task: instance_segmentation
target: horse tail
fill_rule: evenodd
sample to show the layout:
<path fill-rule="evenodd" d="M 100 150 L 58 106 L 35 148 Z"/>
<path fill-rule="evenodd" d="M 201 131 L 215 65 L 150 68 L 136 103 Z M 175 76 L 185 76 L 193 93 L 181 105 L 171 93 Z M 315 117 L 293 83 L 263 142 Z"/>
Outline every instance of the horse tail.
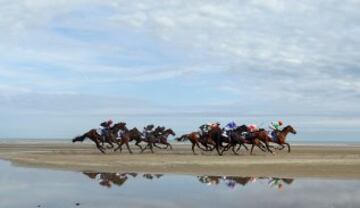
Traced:
<path fill-rule="evenodd" d="M 87 133 L 84 134 L 80 136 L 75 137 L 72 141 L 73 142 L 83 142 L 87 137 Z"/>
<path fill-rule="evenodd" d="M 174 139 L 179 142 L 184 142 L 182 141 L 188 140 L 188 134 L 185 134 L 177 138 Z"/>

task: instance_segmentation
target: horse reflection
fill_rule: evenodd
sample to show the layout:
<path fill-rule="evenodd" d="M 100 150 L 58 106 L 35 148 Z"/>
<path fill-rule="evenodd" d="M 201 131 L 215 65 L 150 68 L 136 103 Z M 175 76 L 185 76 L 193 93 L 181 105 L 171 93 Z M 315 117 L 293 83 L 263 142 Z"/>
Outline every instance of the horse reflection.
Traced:
<path fill-rule="evenodd" d="M 98 172 L 83 172 L 83 174 L 87 176 L 91 179 L 94 179 L 99 181 L 99 185 L 110 188 L 114 185 L 121 186 L 131 177 L 132 178 L 136 178 L 138 175 L 138 173 L 128 172 L 130 173 L 116 173 Z M 164 174 L 142 174 L 143 178 L 151 180 L 153 179 L 157 179 L 161 178 Z"/>
<path fill-rule="evenodd" d="M 266 181 L 269 187 L 276 187 L 280 190 L 283 190 L 284 184 L 291 185 L 295 180 L 291 178 L 264 177 L 250 177 L 228 176 L 197 176 L 198 181 L 204 184 L 211 185 L 217 185 L 224 184 L 230 188 L 234 188 L 240 186 L 245 186 L 250 183 L 254 183 L 258 181 Z M 99 181 L 99 185 L 110 188 L 114 185 L 119 186 L 123 185 L 131 178 L 137 178 L 138 176 L 146 180 L 151 180 L 163 178 L 164 174 L 148 174 L 150 173 L 140 174 L 132 172 L 118 173 L 96 172 L 84 172 L 82 173 L 92 179 Z"/>
<path fill-rule="evenodd" d="M 283 190 L 284 185 L 283 184 L 289 185 L 293 183 L 294 179 L 290 178 L 265 177 L 248 177 L 228 176 L 198 176 L 198 180 L 202 183 L 209 185 L 218 185 L 223 183 L 224 184 L 228 187 L 230 188 L 234 188 L 240 185 L 245 186 L 250 183 L 254 183 L 257 181 L 265 181 L 267 180 L 270 187 L 276 187 L 280 190 Z"/>

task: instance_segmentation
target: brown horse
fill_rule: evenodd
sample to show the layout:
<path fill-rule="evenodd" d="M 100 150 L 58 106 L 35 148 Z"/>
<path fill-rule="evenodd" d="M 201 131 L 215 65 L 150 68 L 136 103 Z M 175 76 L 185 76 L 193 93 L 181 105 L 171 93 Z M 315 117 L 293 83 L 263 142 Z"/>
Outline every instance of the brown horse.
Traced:
<path fill-rule="evenodd" d="M 100 144 L 102 141 L 101 136 L 97 133 L 96 129 L 92 129 L 90 130 L 81 136 L 79 136 L 73 139 L 72 142 L 82 142 L 87 138 L 88 138 L 95 143 L 98 150 L 105 154 L 105 148 L 101 145 Z"/>
<path fill-rule="evenodd" d="M 207 145 L 213 145 L 211 146 L 215 147 L 215 142 L 207 137 L 203 136 L 198 132 L 192 132 L 188 134 L 185 134 L 175 139 L 177 141 L 181 142 L 187 140 L 189 140 L 192 144 L 192 150 L 194 155 L 196 155 L 195 148 L 195 146 L 204 151 L 210 151 L 214 149 Z M 204 147 L 200 146 L 203 145 Z"/>
<path fill-rule="evenodd" d="M 281 146 L 282 148 L 279 150 L 284 149 L 285 146 L 283 145 L 287 145 L 288 148 L 288 152 L 290 152 L 290 146 L 287 142 L 286 144 L 286 138 L 289 132 L 290 133 L 295 134 L 297 133 L 295 129 L 290 125 L 288 125 L 281 131 L 276 132 L 277 136 L 277 141 L 273 141 L 269 136 L 267 132 L 268 131 L 263 130 L 256 132 L 253 133 L 253 138 L 259 140 L 265 144 L 267 149 L 270 153 L 274 153 L 273 152 L 270 148 L 270 147 L 269 143 L 272 142 L 277 144 Z M 251 150 L 250 154 L 252 154 L 253 149 L 255 144 L 253 144 Z M 255 139 L 253 143 L 257 142 L 255 141 Z"/>
<path fill-rule="evenodd" d="M 131 150 L 129 145 L 130 137 L 130 131 L 127 129 L 126 124 L 125 122 L 121 122 L 123 123 L 119 123 L 119 130 L 123 131 L 122 132 L 121 135 L 116 135 L 121 139 L 115 139 L 117 142 L 118 146 L 114 151 L 118 150 L 119 149 L 121 153 L 122 149 L 122 145 L 124 145 L 125 144 L 130 154 L 134 153 Z"/>
<path fill-rule="evenodd" d="M 129 142 L 133 141 L 134 139 L 136 142 L 135 141 L 135 145 L 139 147 L 142 152 L 143 148 L 139 143 L 140 143 L 145 140 L 142 138 L 142 134 L 141 133 L 137 128 L 134 128 L 128 131 Z M 122 144 L 120 147 L 120 145 L 115 149 L 113 150 L 115 151 L 120 150 L 121 153 L 122 149 Z M 118 140 L 121 141 L 121 139 Z"/>
<path fill-rule="evenodd" d="M 281 146 L 282 147 L 278 150 L 281 150 L 285 148 L 285 144 L 288 148 L 288 152 L 290 152 L 291 151 L 290 144 L 286 142 L 286 138 L 289 133 L 295 134 L 297 133 L 295 129 L 290 125 L 289 125 L 285 127 L 284 128 L 282 131 L 278 131 L 276 132 L 277 136 L 277 141 L 270 140 L 269 142 L 272 142 L 277 144 Z"/>

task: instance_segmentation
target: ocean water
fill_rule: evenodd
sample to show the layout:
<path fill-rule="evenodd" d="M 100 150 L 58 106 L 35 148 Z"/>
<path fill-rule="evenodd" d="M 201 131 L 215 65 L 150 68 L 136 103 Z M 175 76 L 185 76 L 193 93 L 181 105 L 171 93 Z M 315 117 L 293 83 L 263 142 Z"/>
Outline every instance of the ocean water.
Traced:
<path fill-rule="evenodd" d="M 9 162 L 0 161 L 0 208 L 44 207 L 55 208 L 75 207 L 100 208 L 131 207 L 162 207 L 166 208 L 177 207 L 254 207 L 258 208 L 267 207 L 290 207 L 294 208 L 301 207 L 342 207 L 356 208 L 360 207 L 360 180 L 341 180 L 310 178 L 291 178 L 236 176 L 198 176 L 165 174 L 134 173 L 130 172 L 124 173 L 110 173 L 61 171 L 44 169 L 25 168 L 11 166 Z"/>

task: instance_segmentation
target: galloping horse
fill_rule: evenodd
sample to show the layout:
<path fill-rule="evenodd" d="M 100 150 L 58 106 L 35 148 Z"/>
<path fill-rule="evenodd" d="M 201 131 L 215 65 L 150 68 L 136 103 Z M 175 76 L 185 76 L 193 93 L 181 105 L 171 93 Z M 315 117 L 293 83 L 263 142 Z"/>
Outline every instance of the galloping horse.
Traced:
<path fill-rule="evenodd" d="M 122 149 L 122 145 L 125 144 L 130 154 L 132 154 L 133 153 L 130 148 L 129 144 L 130 138 L 129 130 L 127 129 L 126 124 L 125 122 L 121 122 L 119 126 L 119 130 L 122 130 L 122 134 L 116 136 L 120 136 L 120 139 L 116 139 L 118 146 L 114 151 L 118 150 L 119 149 L 121 153 Z"/>
<path fill-rule="evenodd" d="M 88 138 L 95 143 L 98 150 L 105 154 L 105 148 L 99 144 L 102 142 L 101 136 L 97 133 L 96 129 L 92 129 L 90 130 L 81 136 L 79 136 L 73 139 L 72 142 L 82 142 L 87 138 Z"/>
<path fill-rule="evenodd" d="M 254 139 L 258 139 L 266 145 L 267 150 L 271 153 L 273 153 L 274 152 L 270 150 L 270 146 L 269 143 L 271 142 L 279 144 L 282 148 L 280 150 L 284 148 L 285 147 L 284 144 L 287 145 L 288 149 L 288 152 L 290 152 L 290 146 L 289 144 L 285 142 L 287 137 L 288 133 L 296 134 L 297 133 L 295 129 L 290 125 L 287 125 L 283 130 L 276 132 L 277 134 L 277 141 L 273 141 L 271 137 L 269 137 L 268 132 L 264 130 L 252 133 L 254 134 L 253 137 Z M 255 145 L 254 142 L 253 143 L 250 154 L 252 154 L 253 149 Z"/>
<path fill-rule="evenodd" d="M 172 151 L 172 147 L 171 145 L 167 140 L 167 139 L 169 135 L 175 136 L 176 135 L 174 131 L 170 128 L 162 132 L 163 133 L 159 135 L 155 141 L 154 146 L 159 147 L 155 144 L 157 143 L 166 145 L 166 147 L 164 148 L 158 147 L 161 149 L 167 149 L 169 146 Z"/>
<path fill-rule="evenodd" d="M 111 145 L 107 148 L 112 148 L 114 147 L 113 142 L 117 143 L 119 145 L 115 138 L 115 136 L 120 129 L 121 129 L 124 124 L 125 123 L 117 123 L 111 128 L 110 129 L 108 134 L 106 135 L 105 140 L 103 140 L 101 135 L 98 133 L 96 129 L 92 129 L 87 132 L 81 136 L 79 136 L 73 139 L 72 141 L 75 142 L 82 142 L 87 138 L 88 138 L 93 141 L 96 145 L 96 146 L 101 152 L 105 154 L 105 149 L 102 144 L 105 142 Z"/>
<path fill-rule="evenodd" d="M 195 145 L 200 149 L 204 151 L 210 151 L 214 149 L 215 147 L 215 142 L 207 137 L 203 136 L 198 132 L 192 132 L 188 134 L 185 134 L 175 139 L 177 141 L 181 142 L 187 140 L 189 140 L 192 144 L 192 150 L 194 155 L 196 155 L 195 150 Z M 213 145 L 213 148 L 211 148 L 207 145 L 210 145 L 208 144 Z M 204 148 L 199 144 L 201 144 L 206 148 Z"/>
<path fill-rule="evenodd" d="M 224 148 L 223 144 L 222 146 L 223 141 L 222 136 L 222 131 L 220 127 L 219 126 L 215 126 L 211 128 L 208 133 L 210 138 L 211 139 L 213 140 L 215 144 L 215 148 L 219 156 L 221 156 L 223 155 L 223 151 L 220 151 L 220 148 Z"/>
<path fill-rule="evenodd" d="M 135 143 L 135 145 L 139 147 L 142 152 L 143 147 L 138 143 L 140 143 L 144 141 L 144 140 L 140 131 L 135 127 L 129 131 L 129 140 L 130 138 L 129 142 L 133 141 L 133 140 L 137 141 Z"/>
<path fill-rule="evenodd" d="M 291 151 L 290 144 L 286 142 L 286 138 L 289 133 L 295 134 L 297 133 L 295 129 L 290 125 L 284 127 L 282 131 L 276 131 L 277 141 L 273 141 L 271 138 L 269 142 L 272 142 L 277 144 L 281 146 L 282 147 L 278 150 L 281 150 L 285 148 L 285 144 L 288 148 L 288 152 L 290 152 Z"/>
<path fill-rule="evenodd" d="M 229 150 L 232 146 L 232 149 L 233 153 L 237 155 L 239 153 L 236 153 L 240 150 L 241 146 L 245 146 L 244 147 L 248 152 L 248 147 L 244 144 L 249 143 L 242 134 L 244 132 L 248 131 L 248 129 L 246 125 L 244 125 L 237 127 L 237 128 L 229 133 L 228 138 L 226 138 L 222 136 L 222 139 L 223 141 L 228 143 L 228 145 L 224 148 L 222 152 Z M 238 145 L 239 143 L 239 146 L 236 151 L 235 149 L 236 145 Z"/>
<path fill-rule="evenodd" d="M 170 128 L 165 130 L 164 129 L 163 127 L 161 128 L 158 127 L 153 133 L 146 138 L 146 140 L 148 143 L 148 144 L 142 151 L 142 152 L 148 148 L 148 146 L 153 154 L 152 146 L 154 146 L 160 149 L 167 149 L 169 146 L 172 151 L 172 147 L 171 145 L 167 140 L 168 136 L 171 135 L 175 136 L 176 135 L 174 131 L 171 129 Z M 158 144 L 163 144 L 167 146 L 163 148 L 157 145 Z"/>

